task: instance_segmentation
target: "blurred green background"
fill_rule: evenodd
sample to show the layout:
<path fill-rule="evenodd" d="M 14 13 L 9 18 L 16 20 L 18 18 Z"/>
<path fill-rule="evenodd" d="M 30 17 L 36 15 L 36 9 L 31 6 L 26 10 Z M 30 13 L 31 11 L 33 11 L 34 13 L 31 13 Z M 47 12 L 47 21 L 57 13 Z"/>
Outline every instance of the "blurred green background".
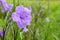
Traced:
<path fill-rule="evenodd" d="M 16 39 L 17 37 L 17 40 L 60 40 L 60 1 L 45 1 L 43 0 L 39 1 L 35 0 L 37 1 L 33 0 L 34 1 L 30 0 L 32 1 L 26 0 L 27 1 L 23 0 L 24 1 L 20 0 L 19 1 L 17 0 L 7 0 L 7 3 L 14 3 L 14 7 L 13 8 L 19 5 L 22 5 L 29 8 L 31 7 L 32 9 L 32 14 L 31 12 L 32 16 L 32 20 L 31 25 L 27 26 L 27 27 L 29 30 L 30 31 L 26 33 L 21 31 L 19 31 L 21 30 L 16 28 L 17 26 L 15 23 L 10 26 L 7 30 L 6 34 L 5 35 L 5 40 L 14 40 L 14 35 L 12 27 L 14 27 L 15 31 L 19 30 L 18 31 Z M 3 18 L 0 18 L 0 25 L 1 23 L 3 27 L 4 25 L 5 27 L 4 20 Z M 49 18 L 50 21 L 48 22 L 47 23 L 46 18 Z M 42 10 L 43 8 L 43 12 L 39 12 Z M 15 10 L 15 9 L 14 8 L 14 10 Z"/>

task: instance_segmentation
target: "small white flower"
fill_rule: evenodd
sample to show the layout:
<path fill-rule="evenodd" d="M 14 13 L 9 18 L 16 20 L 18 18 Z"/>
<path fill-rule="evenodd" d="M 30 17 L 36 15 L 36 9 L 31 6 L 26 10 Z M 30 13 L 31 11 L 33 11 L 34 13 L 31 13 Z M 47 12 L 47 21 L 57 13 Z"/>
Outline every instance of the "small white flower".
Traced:
<path fill-rule="evenodd" d="M 50 19 L 48 18 L 46 18 L 46 22 L 50 22 Z"/>
<path fill-rule="evenodd" d="M 40 12 L 44 12 L 44 9 L 41 9 Z"/>

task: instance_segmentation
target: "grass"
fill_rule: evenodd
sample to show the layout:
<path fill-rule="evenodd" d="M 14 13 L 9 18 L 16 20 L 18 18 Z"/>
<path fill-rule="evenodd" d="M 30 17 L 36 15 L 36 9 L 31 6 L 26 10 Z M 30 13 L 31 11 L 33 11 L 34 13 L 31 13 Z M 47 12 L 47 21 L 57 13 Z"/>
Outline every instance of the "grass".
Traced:
<path fill-rule="evenodd" d="M 32 6 L 32 21 L 30 26 L 28 26 L 28 28 L 30 31 L 26 33 L 25 33 L 21 31 L 21 33 L 19 30 L 21 29 L 18 29 L 18 34 L 17 37 L 18 39 L 16 40 L 60 40 L 60 1 L 50 1 L 50 7 L 49 5 L 50 13 L 49 15 L 48 12 L 48 7 L 46 10 L 44 7 L 44 12 L 42 13 L 39 12 L 42 8 L 43 3 L 47 8 L 48 6 L 48 2 L 46 1 L 40 1 L 40 4 L 38 4 L 38 1 L 19 1 L 19 5 L 24 5 L 26 7 Z M 13 24 L 9 27 L 8 31 L 5 36 L 5 40 L 14 40 L 14 36 L 12 27 L 16 28 L 15 29 L 16 32 L 17 30 L 17 25 L 15 23 Z M 5 19 L 0 19 L 0 25 L 1 23 L 4 27 L 5 26 L 3 20 Z M 50 22 L 46 22 L 45 18 L 48 17 L 50 20 Z M 13 3 L 13 0 L 9 1 L 10 0 L 7 0 L 7 3 Z M 18 1 L 15 1 L 15 6 L 18 6 L 18 2 L 17 4 Z M 40 16 L 36 16 L 36 13 L 40 14 Z M 19 35 L 20 35 L 20 36 L 19 37 Z"/>

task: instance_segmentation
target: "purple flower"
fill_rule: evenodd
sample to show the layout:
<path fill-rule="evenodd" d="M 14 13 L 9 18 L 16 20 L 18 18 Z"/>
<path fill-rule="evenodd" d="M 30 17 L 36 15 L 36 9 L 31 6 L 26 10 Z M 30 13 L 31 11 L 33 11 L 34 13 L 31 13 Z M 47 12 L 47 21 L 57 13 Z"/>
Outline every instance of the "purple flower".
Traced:
<path fill-rule="evenodd" d="M 13 4 L 8 4 L 7 5 L 6 0 L 0 0 L 0 6 L 3 6 L 2 11 L 3 12 L 7 11 L 11 11 L 11 10 L 13 6 Z"/>
<path fill-rule="evenodd" d="M 25 27 L 23 30 L 23 32 L 27 32 L 29 30 Z"/>
<path fill-rule="evenodd" d="M 4 34 L 3 30 L 0 30 L 0 34 L 3 38 L 3 32 Z"/>
<path fill-rule="evenodd" d="M 31 10 L 28 9 L 28 8 L 21 6 L 17 6 L 16 9 L 16 13 L 15 11 L 12 15 L 12 18 L 17 24 L 19 28 L 24 28 L 23 31 L 27 31 L 26 25 L 27 26 L 28 24 L 29 26 L 32 18 L 31 15 Z"/>

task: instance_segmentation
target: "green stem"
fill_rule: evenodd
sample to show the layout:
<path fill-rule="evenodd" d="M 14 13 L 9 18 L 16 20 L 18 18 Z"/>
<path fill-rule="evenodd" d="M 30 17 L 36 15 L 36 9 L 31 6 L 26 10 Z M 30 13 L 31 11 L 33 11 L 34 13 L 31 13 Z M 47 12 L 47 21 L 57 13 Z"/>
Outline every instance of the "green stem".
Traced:
<path fill-rule="evenodd" d="M 33 40 L 37 40 L 36 35 L 36 27 L 38 18 L 36 14 L 35 17 L 36 15 L 35 19 L 35 23 L 33 35 Z"/>
<path fill-rule="evenodd" d="M 20 1 L 21 0 L 18 0 L 18 6 Z"/>
<path fill-rule="evenodd" d="M 15 0 L 13 0 L 13 2 L 14 6 L 13 11 L 15 11 Z"/>

